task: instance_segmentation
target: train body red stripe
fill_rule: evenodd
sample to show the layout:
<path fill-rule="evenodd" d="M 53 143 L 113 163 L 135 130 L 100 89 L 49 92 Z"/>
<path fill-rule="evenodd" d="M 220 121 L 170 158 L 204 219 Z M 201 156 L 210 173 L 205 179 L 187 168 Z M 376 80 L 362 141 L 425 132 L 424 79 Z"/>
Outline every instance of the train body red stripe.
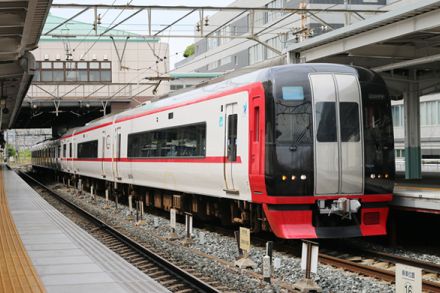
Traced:
<path fill-rule="evenodd" d="M 211 156 L 213 157 L 195 158 L 136 158 L 62 158 L 61 160 L 65 161 L 86 162 L 122 162 L 145 163 L 223 163 L 227 161 L 227 157 L 217 156 Z M 242 161 L 240 156 L 238 156 L 236 161 L 231 163 L 241 163 Z"/>

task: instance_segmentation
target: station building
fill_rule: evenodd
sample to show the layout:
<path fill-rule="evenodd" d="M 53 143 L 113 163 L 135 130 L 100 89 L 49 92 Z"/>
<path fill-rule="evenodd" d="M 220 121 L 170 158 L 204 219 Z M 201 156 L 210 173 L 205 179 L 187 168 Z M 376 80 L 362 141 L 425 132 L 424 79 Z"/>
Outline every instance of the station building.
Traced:
<path fill-rule="evenodd" d="M 118 112 L 140 104 L 156 95 L 160 95 L 169 91 L 169 83 L 164 81 L 158 85 L 158 81 L 147 79 L 151 77 L 159 76 L 169 71 L 169 49 L 167 43 L 161 42 L 159 38 L 144 39 L 128 32 L 115 29 L 111 31 L 111 36 L 99 36 L 108 28 L 98 25 L 94 29 L 92 25 L 72 20 L 64 24 L 66 19 L 49 14 L 37 49 L 32 52 L 35 57 L 35 69 L 33 81 L 23 103 L 22 110 L 17 122 L 18 127 L 27 128 L 37 124 L 41 127 L 64 124 L 64 128 L 80 125 L 105 114 Z M 44 33 L 52 30 L 58 37 L 45 36 Z M 65 37 L 68 35 L 83 35 L 80 37 Z"/>

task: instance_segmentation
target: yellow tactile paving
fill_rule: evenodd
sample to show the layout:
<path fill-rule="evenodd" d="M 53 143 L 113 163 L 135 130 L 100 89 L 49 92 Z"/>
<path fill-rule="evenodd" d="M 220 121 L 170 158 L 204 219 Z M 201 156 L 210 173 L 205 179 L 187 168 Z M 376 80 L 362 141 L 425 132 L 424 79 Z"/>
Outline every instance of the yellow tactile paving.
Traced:
<path fill-rule="evenodd" d="M 418 190 L 435 191 L 439 191 L 440 189 L 440 187 L 422 187 L 416 186 L 404 185 L 396 184 L 395 186 L 400 190 Z"/>
<path fill-rule="evenodd" d="M 10 293 L 21 292 L 45 292 L 44 287 L 27 253 L 21 240 L 11 215 L 9 211 L 7 199 L 4 188 L 3 181 L 3 170 L 4 166 L 0 166 L 0 171 L 0 292 Z"/>

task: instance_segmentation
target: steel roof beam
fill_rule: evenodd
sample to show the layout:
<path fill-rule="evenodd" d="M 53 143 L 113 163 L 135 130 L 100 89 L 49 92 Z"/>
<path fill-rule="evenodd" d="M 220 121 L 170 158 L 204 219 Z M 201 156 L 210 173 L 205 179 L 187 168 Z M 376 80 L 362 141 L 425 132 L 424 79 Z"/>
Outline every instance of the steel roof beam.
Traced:
<path fill-rule="evenodd" d="M 133 17 L 138 14 L 146 8 L 140 8 L 140 9 L 124 19 L 117 23 L 111 27 L 107 29 L 102 33 L 100 34 L 101 36 L 106 35 L 104 34 L 112 30 L 118 26 L 125 22 Z"/>
<path fill-rule="evenodd" d="M 156 36 L 160 34 L 162 32 L 163 32 L 169 28 L 185 18 L 197 10 L 198 9 L 194 9 L 192 10 L 183 16 L 179 18 L 170 24 L 166 26 L 166 27 L 154 34 L 154 36 Z"/>
<path fill-rule="evenodd" d="M 224 27 L 228 25 L 232 22 L 237 19 L 245 13 L 248 11 L 246 10 L 244 10 L 237 15 L 221 25 L 217 28 L 213 30 L 204 36 L 207 37 L 208 37 L 217 31 L 221 30 Z"/>
<path fill-rule="evenodd" d="M 305 58 L 305 61 L 308 62 L 329 56 L 346 52 L 366 46 L 375 44 L 402 37 L 406 37 L 413 33 L 422 32 L 439 26 L 438 17 L 440 8 L 415 16 L 406 18 L 392 23 L 390 19 L 388 24 L 374 25 L 372 22 L 370 27 L 356 33 L 357 29 L 363 25 L 367 20 L 348 27 L 336 30 L 305 41 L 301 43 L 296 44 L 288 49 L 291 53 L 295 52 L 299 52 L 301 58 Z M 333 39 L 337 34 L 338 38 Z"/>
<path fill-rule="evenodd" d="M 48 35 L 49 34 L 70 21 L 82 14 L 88 10 L 90 9 L 87 7 L 85 8 L 73 16 L 67 19 L 50 30 L 44 33 L 44 35 Z"/>
<path fill-rule="evenodd" d="M 258 7 L 250 7 L 228 6 L 217 7 L 215 6 L 195 6 L 173 5 L 120 5 L 98 4 L 64 4 L 58 3 L 60 4 L 52 4 L 51 7 L 54 8 L 85 8 L 110 9 L 132 10 L 145 9 L 167 10 L 171 9 L 174 10 L 194 10 L 192 9 L 201 10 L 228 11 L 250 10 L 259 11 L 274 11 L 295 13 L 296 12 L 319 12 L 323 11 L 328 12 L 354 12 L 377 13 L 388 12 L 384 10 L 362 9 L 329 9 L 307 8 L 280 8 Z"/>
<path fill-rule="evenodd" d="M 436 55 L 429 56 L 400 62 L 390 64 L 378 67 L 373 68 L 374 71 L 380 72 L 409 67 L 412 67 L 429 63 L 440 61 L 440 54 L 436 54 Z"/>

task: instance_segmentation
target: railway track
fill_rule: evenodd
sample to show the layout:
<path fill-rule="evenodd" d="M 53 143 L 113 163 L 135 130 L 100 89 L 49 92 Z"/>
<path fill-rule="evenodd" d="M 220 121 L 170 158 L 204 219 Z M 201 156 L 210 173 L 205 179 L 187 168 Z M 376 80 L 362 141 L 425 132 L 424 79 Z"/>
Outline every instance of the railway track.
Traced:
<path fill-rule="evenodd" d="M 330 251 L 324 250 L 325 253 L 321 252 L 319 255 L 319 262 L 363 275 L 383 280 L 389 282 L 395 282 L 395 267 L 396 263 L 399 263 L 421 268 L 423 269 L 422 289 L 426 292 L 440 292 L 440 267 L 439 265 L 408 258 L 394 255 L 386 253 L 366 250 L 358 252 L 365 256 L 359 256 L 359 253 L 353 255 L 351 254 L 341 254 L 335 251 Z M 437 280 L 439 281 L 433 281 L 428 279 L 428 276 Z"/>
<path fill-rule="evenodd" d="M 352 250 L 348 254 L 345 248 L 342 253 L 340 249 L 322 249 L 319 258 L 320 263 L 343 269 L 355 273 L 389 282 L 395 282 L 395 275 L 394 268 L 396 263 L 400 263 L 422 268 L 424 272 L 423 289 L 426 292 L 440 292 L 440 282 L 431 281 L 425 276 L 430 275 L 432 279 L 440 280 L 440 265 L 380 252 L 362 249 Z M 89 233 L 93 234 L 96 238 L 126 259 L 141 270 L 167 287 L 171 284 L 170 290 L 177 292 L 191 292 L 191 289 L 179 287 L 170 276 L 166 276 L 159 268 L 149 263 L 135 250 L 128 249 L 125 245 L 121 245 L 119 238 L 107 233 L 107 225 L 98 220 L 100 224 L 89 229 Z M 292 255 L 298 256 L 292 248 L 291 242 L 288 246 L 284 241 L 276 244 L 277 248 L 282 251 Z M 205 292 L 213 292 L 226 291 L 229 289 L 212 280 L 209 284 L 215 291 L 202 291 Z M 171 260 L 174 266 L 176 265 L 189 274 L 197 274 L 193 269 L 175 260 Z M 214 230 L 209 224 L 206 228 L 224 235 L 229 235 L 234 234 L 228 229 L 219 229 L 218 225 Z M 61 197 L 49 188 L 43 185 L 42 187 L 49 192 L 56 195 L 60 200 L 65 201 L 71 206 L 71 203 Z M 257 237 L 253 237 L 253 242 L 256 241 L 260 247 L 269 239 L 264 239 Z M 204 282 L 208 282 L 208 279 L 200 275 L 196 275 L 197 279 Z M 291 287 L 286 284 L 282 283 L 281 287 L 290 291 Z M 35 179 L 26 174 L 20 173 L 30 179 L 35 182 Z M 81 209 L 74 204 L 72 204 L 74 206 L 90 216 L 94 217 Z M 35 184 L 42 185 L 39 181 Z"/>
<path fill-rule="evenodd" d="M 195 271 L 181 263 L 175 263 L 173 259 L 167 259 L 162 255 L 155 252 L 150 248 L 146 247 L 107 224 L 73 203 L 65 199 L 60 195 L 33 177 L 18 170 L 18 174 L 27 182 L 33 186 L 37 186 L 53 197 L 59 202 L 68 207 L 69 211 L 67 213 L 73 214 L 77 217 L 80 217 L 81 226 L 101 242 L 130 263 L 168 289 L 172 292 L 181 293 L 198 292 L 215 293 L 228 291 L 227 287 L 217 282 L 195 273 Z"/>

